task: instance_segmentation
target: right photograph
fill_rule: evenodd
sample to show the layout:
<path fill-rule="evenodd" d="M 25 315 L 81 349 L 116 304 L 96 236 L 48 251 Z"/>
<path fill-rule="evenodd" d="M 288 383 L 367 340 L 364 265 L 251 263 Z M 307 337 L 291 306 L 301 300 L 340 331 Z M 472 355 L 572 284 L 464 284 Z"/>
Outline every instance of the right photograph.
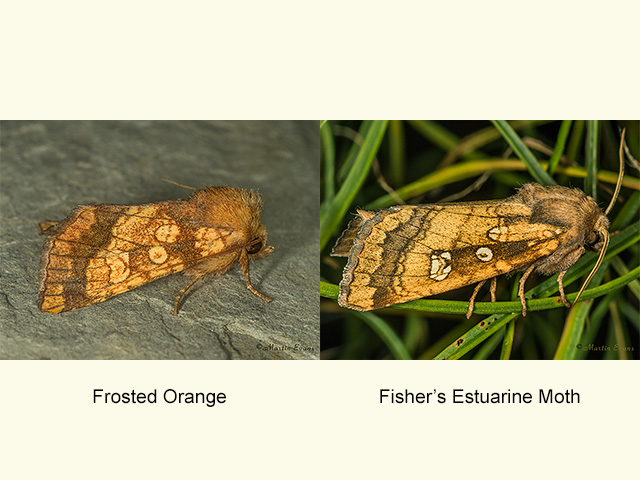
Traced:
<path fill-rule="evenodd" d="M 640 346 L 640 122 L 600 120 L 440 121 L 321 121 L 321 154 L 322 200 L 320 214 L 321 278 L 321 359 L 638 359 Z"/>

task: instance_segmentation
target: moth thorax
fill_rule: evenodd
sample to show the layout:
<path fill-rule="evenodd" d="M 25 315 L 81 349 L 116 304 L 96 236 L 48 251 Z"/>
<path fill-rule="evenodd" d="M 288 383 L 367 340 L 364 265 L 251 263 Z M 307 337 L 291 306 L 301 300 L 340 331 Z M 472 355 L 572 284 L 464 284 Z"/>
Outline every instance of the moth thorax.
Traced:
<path fill-rule="evenodd" d="M 588 217 L 593 219 L 594 230 L 608 229 L 609 225 L 609 222 L 606 216 L 598 205 L 593 198 L 585 195 L 586 199 L 582 206 L 588 213 L 586 214 Z"/>

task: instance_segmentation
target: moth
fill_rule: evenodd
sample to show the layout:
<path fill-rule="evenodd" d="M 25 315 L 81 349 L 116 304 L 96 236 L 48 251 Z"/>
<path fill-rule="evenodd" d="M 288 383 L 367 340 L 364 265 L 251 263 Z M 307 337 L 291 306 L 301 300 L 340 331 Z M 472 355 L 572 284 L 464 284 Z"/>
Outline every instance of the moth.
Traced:
<path fill-rule="evenodd" d="M 270 303 L 270 299 L 256 290 L 251 283 L 249 272 L 249 261 L 267 257 L 274 249 L 267 244 L 267 232 L 260 220 L 263 198 L 256 192 L 224 186 L 209 186 L 197 190 L 187 199 L 131 206 L 110 204 L 80 205 L 63 221 L 48 228 L 41 261 L 38 307 L 44 313 L 58 313 L 97 303 L 173 273 L 181 272 L 193 279 L 178 293 L 173 313 L 177 314 L 181 298 L 196 281 L 207 275 L 224 274 L 238 262 L 245 277 L 247 288 L 255 295 Z"/>
<path fill-rule="evenodd" d="M 475 298 L 480 288 L 488 279 L 492 279 L 491 296 L 495 302 L 496 276 L 523 270 L 518 292 L 524 316 L 527 310 L 524 294 L 525 281 L 533 271 L 546 275 L 558 273 L 559 292 L 564 305 L 570 306 L 565 296 L 562 280 L 568 268 L 576 262 L 587 249 L 602 252 L 593 274 L 600 262 L 609 240 L 607 217 L 593 199 L 578 189 L 529 183 L 520 188 L 515 195 L 505 199 L 475 202 L 396 206 L 376 211 L 358 210 L 358 216 L 352 220 L 333 248 L 332 255 L 348 257 L 341 281 L 338 302 L 340 306 L 363 311 L 380 308 L 444 292 L 479 282 L 471 298 L 467 318 L 471 315 Z"/>

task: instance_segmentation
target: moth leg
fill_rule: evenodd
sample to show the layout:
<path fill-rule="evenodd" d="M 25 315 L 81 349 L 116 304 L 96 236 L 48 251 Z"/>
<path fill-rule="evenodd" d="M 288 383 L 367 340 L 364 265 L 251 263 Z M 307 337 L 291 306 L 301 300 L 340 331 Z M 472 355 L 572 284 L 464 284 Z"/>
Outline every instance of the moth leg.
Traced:
<path fill-rule="evenodd" d="M 497 279 L 497 278 L 498 277 L 493 277 L 491 280 L 490 292 L 491 294 L 491 300 L 492 302 L 496 302 Z"/>
<path fill-rule="evenodd" d="M 532 272 L 535 267 L 535 264 L 532 264 L 525 272 L 521 278 L 519 283 L 519 287 L 518 294 L 522 304 L 523 308 L 522 316 L 526 316 L 527 309 L 524 294 L 524 286 L 527 278 Z"/>
<path fill-rule="evenodd" d="M 177 315 L 181 298 L 186 293 L 188 289 L 194 285 L 197 281 L 205 275 L 199 275 L 192 280 L 181 290 L 177 296 L 173 313 L 175 315 Z"/>
<path fill-rule="evenodd" d="M 557 278 L 557 281 L 559 286 L 559 290 L 561 297 L 562 300 L 565 306 L 570 308 L 571 307 L 570 303 L 566 299 L 564 290 L 562 280 L 567 271 L 568 270 L 565 270 L 560 272 Z"/>
<path fill-rule="evenodd" d="M 483 280 L 475 287 L 474 291 L 470 300 L 469 308 L 467 312 L 466 317 L 469 318 L 472 314 L 474 306 L 475 297 L 476 297 L 480 288 L 485 284 L 487 280 Z"/>
<path fill-rule="evenodd" d="M 252 286 L 249 273 L 249 260 L 248 255 L 244 249 L 240 256 L 239 262 L 243 273 L 246 279 L 247 287 L 252 293 L 267 302 L 271 302 L 272 300 L 266 296 L 259 292 Z"/>

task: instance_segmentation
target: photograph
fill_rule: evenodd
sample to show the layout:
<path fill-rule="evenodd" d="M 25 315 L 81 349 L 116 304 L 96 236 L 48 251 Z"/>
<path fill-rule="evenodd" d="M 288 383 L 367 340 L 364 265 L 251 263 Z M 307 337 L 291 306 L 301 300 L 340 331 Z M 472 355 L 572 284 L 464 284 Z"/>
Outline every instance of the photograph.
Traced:
<path fill-rule="evenodd" d="M 2 272 L 0 315 L 0 359 L 319 359 L 319 300 L 317 294 L 319 274 L 319 123 L 310 121 L 5 121 L 0 123 L 1 152 L 0 175 L 0 253 Z"/>
<path fill-rule="evenodd" d="M 39 0 L 2 5 L 3 95 L 0 123 L 0 385 L 2 476 L 8 479 L 170 479 L 213 476 L 268 479 L 471 477 L 475 480 L 637 477 L 640 381 L 640 98 L 637 93 L 638 2 L 520 4 L 515 2 L 140 2 L 46 2 Z M 402 362 L 396 360 L 494 360 L 489 362 Z M 481 437 L 489 449 L 461 437 Z M 456 472 L 463 458 L 467 473 Z"/>
<path fill-rule="evenodd" d="M 640 187 L 639 172 L 639 130 L 637 121 L 444 121 L 324 121 L 321 127 L 321 323 L 322 359 L 638 359 L 639 304 L 638 267 Z"/>

